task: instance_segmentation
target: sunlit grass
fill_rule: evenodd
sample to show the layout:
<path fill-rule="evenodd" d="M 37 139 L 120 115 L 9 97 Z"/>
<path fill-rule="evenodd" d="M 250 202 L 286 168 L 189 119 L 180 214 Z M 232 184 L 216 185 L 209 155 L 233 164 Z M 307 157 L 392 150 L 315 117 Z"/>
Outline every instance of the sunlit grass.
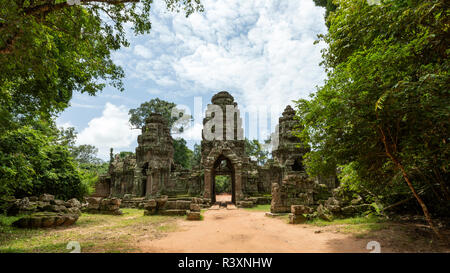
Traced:
<path fill-rule="evenodd" d="M 161 215 L 147 216 L 143 216 L 143 210 L 133 209 L 122 209 L 123 213 L 121 216 L 83 213 L 75 225 L 68 227 L 60 227 L 52 229 L 21 229 L 10 226 L 12 223 L 20 217 L 14 217 L 0 216 L 0 252 L 70 252 L 71 250 L 66 248 L 68 241 L 76 241 L 80 243 L 81 248 L 81 252 L 132 252 L 137 250 L 134 244 L 136 240 L 143 239 L 150 239 L 159 238 L 163 233 L 177 231 L 176 220 L 181 216 L 159 216 Z"/>
<path fill-rule="evenodd" d="M 255 211 L 262 211 L 269 212 L 270 210 L 271 205 L 270 204 L 266 204 L 264 205 L 257 205 L 251 208 L 245 208 L 246 210 Z"/>
<path fill-rule="evenodd" d="M 320 227 L 332 226 L 336 226 L 339 231 L 345 233 L 354 233 L 358 234 L 358 237 L 363 238 L 365 234 L 369 233 L 369 232 L 381 230 L 387 228 L 388 226 L 385 219 L 371 215 L 373 216 L 359 217 L 339 219 L 335 219 L 332 221 L 326 221 L 319 219 L 314 219 L 307 222 L 309 224 Z"/>

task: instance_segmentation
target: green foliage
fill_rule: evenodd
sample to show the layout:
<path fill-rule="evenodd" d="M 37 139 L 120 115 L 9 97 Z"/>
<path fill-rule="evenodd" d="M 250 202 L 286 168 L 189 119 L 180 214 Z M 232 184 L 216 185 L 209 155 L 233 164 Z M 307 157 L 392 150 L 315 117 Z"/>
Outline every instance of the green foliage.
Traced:
<path fill-rule="evenodd" d="M 0 132 L 18 126 L 16 122 L 26 122 L 37 117 L 48 119 L 52 115 L 63 110 L 68 106 L 74 92 L 86 93 L 94 95 L 108 84 L 123 91 L 122 79 L 124 75 L 123 69 L 112 62 L 111 52 L 129 44 L 126 38 L 126 25 L 130 25 L 135 34 L 146 34 L 151 30 L 150 11 L 153 0 L 141 0 L 105 1 L 101 0 L 83 1 L 82 5 L 70 5 L 65 1 L 38 1 L 0 0 L 0 81 Z M 196 11 L 202 11 L 203 7 L 198 1 L 170 0 L 166 2 L 168 10 L 177 11 L 183 10 L 187 16 Z"/>
<path fill-rule="evenodd" d="M 191 121 L 191 115 L 186 115 L 184 110 L 177 109 L 175 103 L 165 101 L 158 98 L 155 98 L 141 104 L 138 108 L 132 109 L 129 112 L 131 125 L 137 128 L 141 128 L 144 126 L 146 118 L 153 113 L 161 114 L 165 118 L 168 123 L 168 126 L 172 129 L 172 133 L 178 133 L 183 132 L 185 126 Z M 184 168 L 189 169 L 192 167 L 194 154 L 187 146 L 185 140 L 181 138 L 177 138 L 173 140 L 174 154 L 174 163 L 180 165 Z M 198 160 L 197 156 L 196 160 Z"/>
<path fill-rule="evenodd" d="M 245 153 L 254 160 L 256 160 L 259 165 L 264 165 L 267 161 L 269 152 L 263 148 L 263 145 L 257 140 L 251 140 L 245 139 Z"/>
<path fill-rule="evenodd" d="M 119 158 L 124 159 L 124 158 L 129 156 L 133 156 L 134 154 L 133 152 L 123 151 L 122 150 L 119 154 Z"/>
<path fill-rule="evenodd" d="M 224 176 L 218 175 L 216 176 L 215 177 L 215 192 L 218 193 L 231 193 L 231 189 L 232 187 L 231 182 L 231 178 L 228 176 Z"/>
<path fill-rule="evenodd" d="M 297 134 L 305 143 L 311 146 L 311 152 L 306 155 L 306 167 L 310 174 L 329 174 L 339 165 L 351 165 L 351 170 L 344 167 L 344 176 L 340 177 L 357 190 L 366 189 L 385 203 L 389 204 L 410 197 L 411 193 L 404 182 L 402 175 L 387 155 L 382 132 L 384 132 L 387 147 L 405 168 L 417 190 L 431 206 L 432 213 L 441 215 L 448 214 L 450 195 L 448 170 L 450 154 L 448 139 L 450 118 L 449 93 L 448 24 L 448 9 L 443 1 L 385 1 L 378 5 L 370 5 L 364 0 L 335 0 L 339 8 L 329 15 L 329 33 L 321 37 L 328 45 L 323 55 L 328 77 L 324 85 L 308 100 L 297 100 L 298 117 L 303 128 Z M 409 210 L 416 210 L 417 206 L 410 206 Z"/>
<path fill-rule="evenodd" d="M 249 208 L 244 208 L 245 210 L 254 211 L 259 211 L 270 212 L 271 205 L 269 204 L 265 204 L 263 205 L 257 205 L 253 207 Z"/>
<path fill-rule="evenodd" d="M 174 163 L 177 164 L 181 165 L 182 167 L 186 169 L 190 169 L 192 166 L 193 156 L 193 152 L 187 147 L 186 142 L 183 138 L 178 138 L 180 139 L 174 139 L 173 141 L 174 153 Z"/>
<path fill-rule="evenodd" d="M 193 162 L 193 166 L 199 166 L 201 163 L 201 156 L 202 158 L 201 151 L 201 145 L 197 144 L 194 144 L 193 159 L 192 157 Z"/>
<path fill-rule="evenodd" d="M 69 149 L 65 146 L 57 144 L 55 140 L 57 131 L 54 129 L 54 136 L 30 126 L 25 126 L 16 130 L 11 130 L 0 136 L 0 196 L 13 195 L 20 197 L 30 195 L 39 195 L 43 193 L 47 193 L 54 194 L 57 198 L 68 199 L 73 197 L 80 198 L 87 192 L 87 188 L 82 184 L 80 174 L 77 169 L 77 165 L 71 157 Z M 38 125 L 45 127 L 41 124 Z"/>
<path fill-rule="evenodd" d="M 71 147 L 71 155 L 78 163 L 83 164 L 93 164 L 100 165 L 103 161 L 95 156 L 98 152 L 98 148 L 92 145 L 85 144 L 77 146 Z"/>
<path fill-rule="evenodd" d="M 180 133 L 184 131 L 184 127 L 188 125 L 192 118 L 190 115 L 186 115 L 184 110 L 176 108 L 176 104 L 174 103 L 165 101 L 158 98 L 155 98 L 143 103 L 137 108 L 129 110 L 130 119 L 130 123 L 133 127 L 137 128 L 141 128 L 145 125 L 145 121 L 150 114 L 153 113 L 161 114 L 168 124 L 169 128 L 171 128 L 172 133 Z"/>
<path fill-rule="evenodd" d="M 334 2 L 333 0 L 313 0 L 316 5 L 322 7 L 324 7 L 326 12 L 325 13 L 325 19 L 329 19 L 328 18 L 330 14 L 330 13 L 336 10 L 337 6 Z M 327 26 L 329 26 L 329 23 L 327 23 Z"/>

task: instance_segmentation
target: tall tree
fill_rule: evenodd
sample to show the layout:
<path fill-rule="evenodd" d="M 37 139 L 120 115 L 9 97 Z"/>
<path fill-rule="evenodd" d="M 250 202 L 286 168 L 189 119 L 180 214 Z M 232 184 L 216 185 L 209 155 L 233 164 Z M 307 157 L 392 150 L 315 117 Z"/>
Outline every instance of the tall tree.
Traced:
<path fill-rule="evenodd" d="M 150 11 L 152 0 L 82 0 L 78 1 L 52 0 L 0 0 L 0 72 L 0 132 L 7 130 L 21 121 L 24 122 L 38 118 L 47 118 L 67 107 L 74 91 L 94 95 L 108 84 L 123 91 L 122 79 L 124 75 L 123 70 L 112 61 L 111 52 L 129 44 L 126 38 L 126 25 L 130 25 L 135 34 L 148 34 L 151 28 Z M 198 0 L 191 1 L 177 0 L 166 0 L 167 9 L 177 11 L 183 9 L 187 16 L 203 8 Z"/>
<path fill-rule="evenodd" d="M 450 126 L 449 89 L 449 70 L 448 47 L 450 36 L 448 32 L 448 7 L 443 0 L 419 1 L 383 1 L 378 5 L 370 5 L 364 0 L 339 0 L 334 2 L 340 7 L 329 17 L 329 33 L 321 37 L 329 45 L 323 55 L 328 77 L 325 83 L 310 100 L 299 100 L 297 104 L 299 118 L 304 128 L 299 134 L 312 148 L 307 157 L 307 167 L 310 173 L 320 174 L 337 164 L 352 164 L 356 169 L 358 176 L 385 196 L 391 196 L 409 189 L 409 193 L 416 199 L 432 229 L 438 233 L 432 221 L 428 204 L 433 204 L 433 213 L 448 212 L 449 196 L 449 153 L 448 138 Z"/>
<path fill-rule="evenodd" d="M 58 143 L 68 148 L 72 157 L 80 164 L 91 164 L 98 165 L 102 163 L 102 160 L 97 157 L 98 150 L 95 146 L 87 144 L 77 145 L 76 144 L 77 133 L 74 127 L 69 127 L 67 128 L 60 128 L 59 131 Z"/>
<path fill-rule="evenodd" d="M 193 153 L 188 147 L 187 148 L 186 142 L 183 138 L 173 139 L 174 155 L 174 163 L 181 165 L 182 167 L 186 169 L 190 169 L 192 167 Z"/>
<path fill-rule="evenodd" d="M 201 163 L 201 156 L 202 158 L 201 151 L 201 145 L 197 144 L 194 144 L 193 157 L 193 166 L 199 166 Z"/>
<path fill-rule="evenodd" d="M 146 118 L 153 113 L 161 114 L 166 120 L 171 129 L 171 133 L 174 134 L 181 133 L 191 120 L 192 119 L 190 115 L 186 115 L 184 111 L 176 108 L 177 104 L 156 98 L 141 104 L 138 108 L 130 109 L 129 113 L 130 117 L 130 124 L 136 128 L 141 128 L 144 126 Z M 186 142 L 183 138 L 176 138 L 173 140 L 174 154 L 174 162 L 180 165 L 184 168 L 191 168 L 192 164 L 193 152 L 187 147 Z"/>
<path fill-rule="evenodd" d="M 325 19 L 327 20 L 331 12 L 335 11 L 337 7 L 333 0 L 313 0 L 316 5 L 325 8 Z M 328 27 L 329 25 L 329 23 L 325 23 L 327 24 Z"/>
<path fill-rule="evenodd" d="M 188 125 L 192 118 L 190 115 L 185 114 L 185 111 L 177 108 L 175 103 L 166 101 L 158 98 L 155 98 L 143 103 L 137 108 L 129 110 L 130 119 L 130 123 L 134 128 L 139 129 L 143 127 L 146 119 L 150 114 L 154 113 L 161 114 L 166 121 L 171 129 L 172 133 L 179 133 L 183 132 L 184 128 Z"/>
<path fill-rule="evenodd" d="M 12 130 L 0 135 L 0 197 L 7 195 L 12 195 L 20 197 L 45 193 L 53 194 L 62 199 L 80 198 L 89 192 L 78 169 L 78 165 L 73 159 L 67 145 L 59 144 L 58 137 L 59 132 L 53 124 L 45 122 L 40 122 L 21 127 L 18 129 Z"/>
<path fill-rule="evenodd" d="M 263 165 L 267 161 L 269 152 L 263 148 L 263 144 L 262 144 L 257 140 L 251 140 L 251 141 L 246 138 L 245 141 L 245 153 L 258 163 L 259 165 Z"/>

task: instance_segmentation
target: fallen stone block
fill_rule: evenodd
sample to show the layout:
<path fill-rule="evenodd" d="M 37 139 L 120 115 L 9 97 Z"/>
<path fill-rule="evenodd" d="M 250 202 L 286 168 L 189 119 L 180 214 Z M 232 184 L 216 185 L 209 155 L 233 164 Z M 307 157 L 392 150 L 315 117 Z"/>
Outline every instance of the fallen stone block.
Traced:
<path fill-rule="evenodd" d="M 291 205 L 291 212 L 292 214 L 297 215 L 308 214 L 312 212 L 312 209 L 306 206 L 302 205 Z"/>
<path fill-rule="evenodd" d="M 181 216 L 186 215 L 186 210 L 170 209 L 166 210 L 163 210 L 159 211 L 159 214 L 167 216 Z"/>
<path fill-rule="evenodd" d="M 41 196 L 40 194 L 39 200 L 45 202 L 55 201 L 53 200 L 55 199 L 53 195 L 47 194 L 42 194 Z"/>
<path fill-rule="evenodd" d="M 247 208 L 252 208 L 255 204 L 254 202 L 250 201 L 240 201 L 237 203 L 238 207 Z"/>
<path fill-rule="evenodd" d="M 193 211 L 200 211 L 200 205 L 196 203 L 191 203 L 190 206 L 190 210 Z"/>
<path fill-rule="evenodd" d="M 192 211 L 188 210 L 186 214 L 187 216 L 186 220 L 201 220 L 201 215 L 199 211 Z"/>
<path fill-rule="evenodd" d="M 178 200 L 176 202 L 176 209 L 182 209 L 189 210 L 190 208 L 191 201 L 190 203 L 190 201 Z"/>
<path fill-rule="evenodd" d="M 289 223 L 292 224 L 300 224 L 305 223 L 307 219 L 302 215 L 296 215 L 292 213 L 290 213 L 289 216 Z"/>

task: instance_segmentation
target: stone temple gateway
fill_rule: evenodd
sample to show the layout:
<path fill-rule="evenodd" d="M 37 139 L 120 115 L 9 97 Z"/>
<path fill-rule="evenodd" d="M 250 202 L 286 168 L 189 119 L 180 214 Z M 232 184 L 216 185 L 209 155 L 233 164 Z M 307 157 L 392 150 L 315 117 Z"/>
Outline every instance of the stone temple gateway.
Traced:
<path fill-rule="evenodd" d="M 242 120 L 237 109 L 237 103 L 234 102 L 234 98 L 227 92 L 222 91 L 213 96 L 212 100 L 212 104 L 208 105 L 206 117 L 203 121 L 204 127 L 202 133 L 202 141 L 201 145 L 202 155 L 202 163 L 204 171 L 204 184 L 203 197 L 212 199 L 212 203 L 215 203 L 215 175 L 228 175 L 231 177 L 232 191 L 232 203 L 244 199 L 243 186 L 247 181 L 242 181 L 247 178 L 245 177 L 243 167 L 249 163 L 249 159 L 245 154 L 245 143 L 243 136 Z M 209 127 L 209 123 L 215 124 Z"/>
<path fill-rule="evenodd" d="M 155 198 L 169 198 L 169 200 L 185 200 L 202 199 L 203 204 L 216 204 L 216 175 L 225 175 L 230 177 L 232 198 L 231 202 L 239 206 L 247 207 L 257 204 L 271 203 L 271 212 L 290 212 L 291 205 L 315 205 L 331 196 L 331 190 L 337 186 L 335 178 L 310 178 L 305 172 L 303 166 L 303 156 L 307 151 L 293 134 L 295 124 L 295 111 L 288 105 L 279 119 L 278 129 L 275 136 L 278 141 L 276 149 L 272 151 L 273 159 L 261 167 L 245 153 L 242 119 L 237 104 L 228 92 L 222 91 L 213 96 L 207 107 L 203 124 L 201 147 L 201 165 L 191 170 L 185 170 L 173 163 L 173 140 L 167 123 L 160 114 L 151 114 L 147 119 L 137 140 L 138 144 L 135 153 L 122 157 L 118 155 L 114 156 L 111 148 L 111 159 L 108 173 L 100 178 L 96 186 L 96 191 L 92 196 L 103 197 L 118 197 L 124 200 L 149 200 Z"/>

